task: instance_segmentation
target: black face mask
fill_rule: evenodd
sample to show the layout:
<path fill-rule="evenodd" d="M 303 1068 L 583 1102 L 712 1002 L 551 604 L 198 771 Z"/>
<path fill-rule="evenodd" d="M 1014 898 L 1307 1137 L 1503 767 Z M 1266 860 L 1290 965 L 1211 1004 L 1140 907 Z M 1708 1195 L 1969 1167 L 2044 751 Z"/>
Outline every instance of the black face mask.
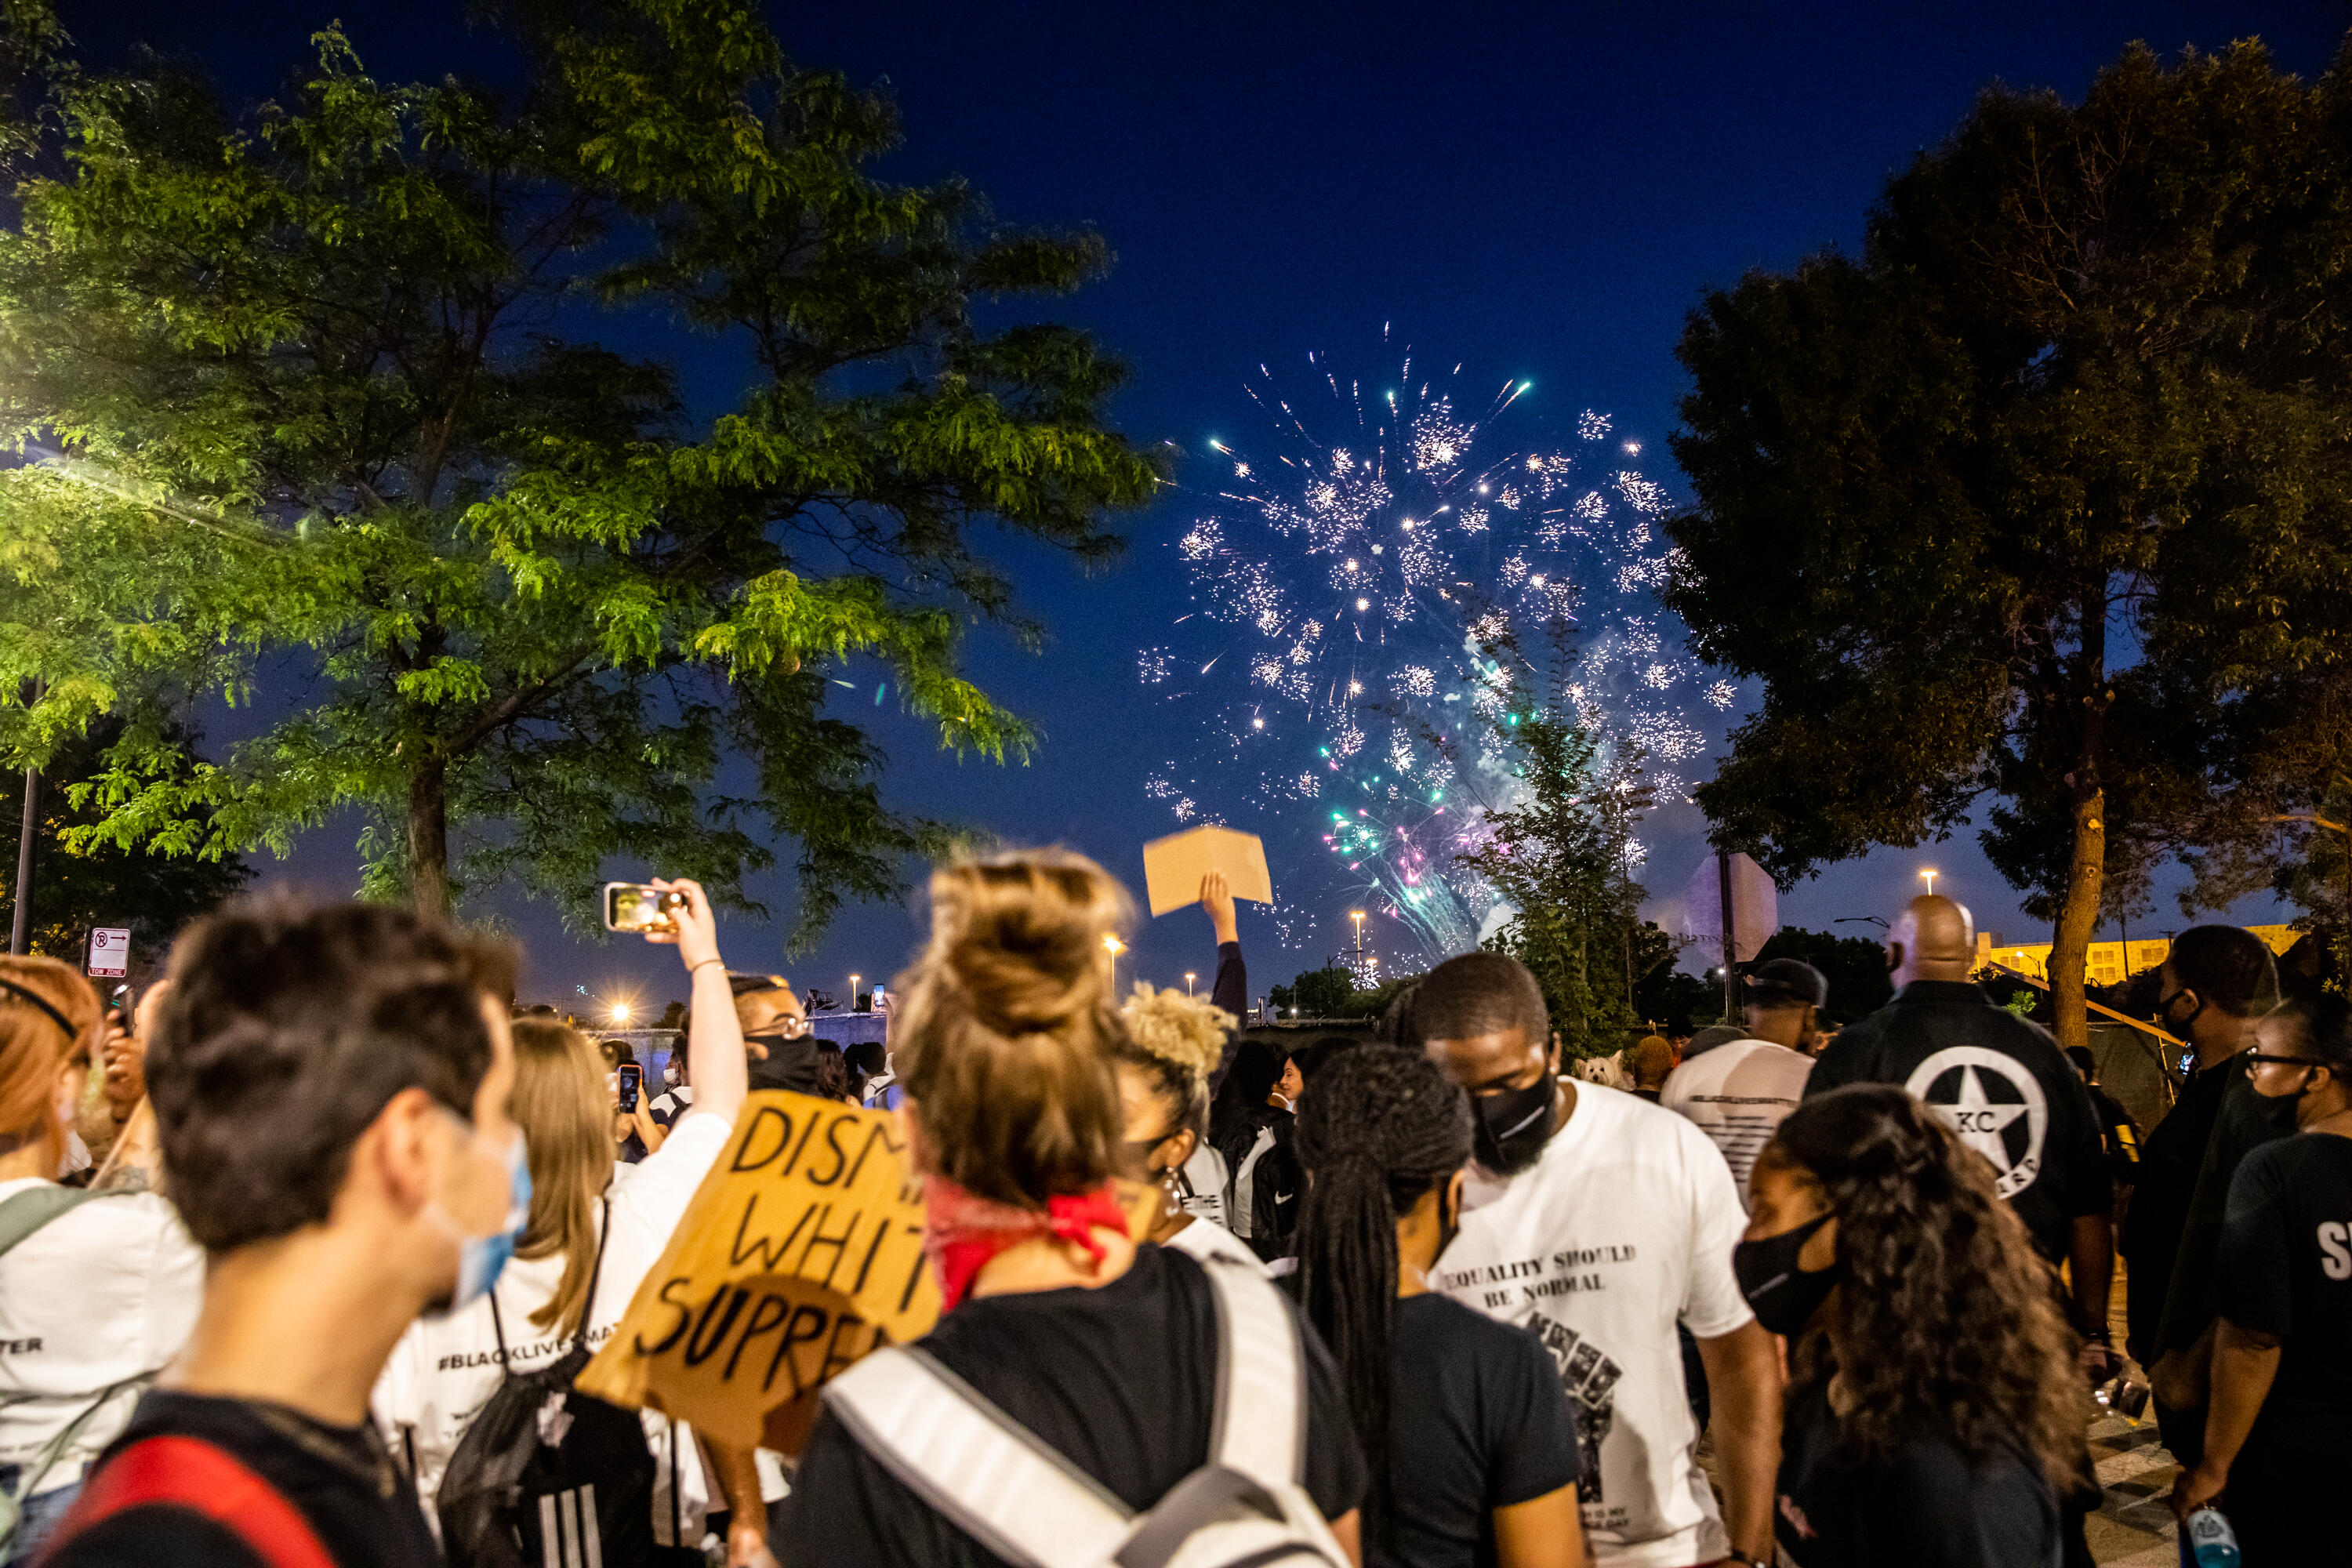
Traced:
<path fill-rule="evenodd" d="M 1784 1234 L 1755 1241 L 1742 1241 L 1735 1247 L 1732 1261 L 1737 1282 L 1765 1331 L 1786 1337 L 1798 1336 L 1835 1286 L 1843 1272 L 1843 1262 L 1820 1271 L 1803 1271 L 1797 1261 L 1803 1247 L 1833 1215 L 1827 1213 Z"/>
<path fill-rule="evenodd" d="M 1559 1093 L 1558 1082 L 1548 1070 L 1534 1084 L 1523 1089 L 1508 1089 L 1475 1097 L 1474 1152 L 1478 1164 L 1497 1174 L 1513 1174 L 1535 1164 L 1553 1131 L 1553 1115 Z"/>

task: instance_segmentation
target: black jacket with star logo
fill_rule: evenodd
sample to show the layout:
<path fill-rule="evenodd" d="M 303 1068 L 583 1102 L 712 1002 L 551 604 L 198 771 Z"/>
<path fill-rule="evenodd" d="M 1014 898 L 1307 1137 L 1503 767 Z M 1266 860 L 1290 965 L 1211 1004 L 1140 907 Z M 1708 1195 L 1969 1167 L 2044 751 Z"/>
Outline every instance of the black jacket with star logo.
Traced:
<path fill-rule="evenodd" d="M 1906 1087 L 1929 1105 L 1994 1167 L 1998 1188 L 2032 1233 L 2037 1246 L 2053 1262 L 2064 1258 L 2073 1218 L 2107 1212 L 2114 1195 L 2099 1122 L 2084 1086 L 2045 1029 L 1997 1005 L 1973 983 L 1914 981 L 1879 1011 L 1843 1030 L 1822 1054 L 1804 1089 L 1808 1100 L 1851 1082 L 1879 1082 Z"/>

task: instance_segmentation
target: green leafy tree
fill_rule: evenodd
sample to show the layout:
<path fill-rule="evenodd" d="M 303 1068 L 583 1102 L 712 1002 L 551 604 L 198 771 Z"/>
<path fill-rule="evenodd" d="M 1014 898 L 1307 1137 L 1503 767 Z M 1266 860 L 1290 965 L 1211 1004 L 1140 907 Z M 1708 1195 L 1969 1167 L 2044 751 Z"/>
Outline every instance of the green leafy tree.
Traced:
<path fill-rule="evenodd" d="M 19 158 L 21 226 L 0 237 L 0 422 L 41 458 L 0 479 L 0 567 L 21 592 L 0 607 L 0 689 L 44 675 L 41 702 L 0 710 L 0 758 L 34 760 L 163 671 L 258 705 L 272 721 L 219 763 L 184 767 L 169 744 L 129 735 L 109 751 L 94 838 L 213 856 L 290 839 L 341 809 L 361 810 L 367 892 L 436 910 L 499 882 L 557 900 L 580 922 L 607 858 L 700 879 L 735 904 L 778 840 L 795 846 L 802 942 L 846 898 L 889 894 L 907 853 L 940 847 L 947 830 L 885 805 L 873 740 L 827 705 L 833 672 L 862 655 L 945 745 L 1000 761 L 1028 756 L 1033 732 L 960 675 L 960 639 L 976 623 L 1038 640 L 978 535 L 1001 531 L 1096 564 L 1119 549 L 1108 517 L 1151 498 L 1157 465 L 1106 424 L 1105 405 L 1126 374 L 1084 334 L 1022 312 L 1101 273 L 1109 257 L 1098 236 L 1001 228 L 961 182 L 898 186 L 866 172 L 898 139 L 889 101 L 786 61 L 748 0 L 632 0 L 517 27 L 531 85 L 513 100 L 455 79 L 403 86 L 373 80 L 339 30 L 319 35 L 317 68 L 286 101 L 238 121 L 184 71 L 58 75 L 50 103 L 63 165 Z M 598 303 L 739 346 L 752 382 L 715 421 L 690 422 L 659 354 L 625 355 L 594 341 Z"/>
<path fill-rule="evenodd" d="M 1668 598 L 1705 658 L 1765 681 L 1765 700 L 1700 798 L 1722 843 L 1752 850 L 1782 882 L 1877 844 L 1908 846 L 1948 836 L 1980 807 L 1987 855 L 2053 930 L 2054 1005 L 2062 1038 L 2083 1039 L 2084 953 L 2098 922 L 2143 900 L 2150 867 L 2214 839 L 2214 808 L 2284 707 L 2260 700 L 2276 681 L 2341 666 L 2352 584 L 2352 468 L 2344 401 L 2352 210 L 2342 140 L 2348 84 L 2341 66 L 2315 86 L 2277 73 L 2257 45 L 2166 66 L 2138 47 L 2100 75 L 2082 103 L 1994 88 L 1949 139 L 1889 182 L 1858 258 L 1828 253 L 1710 295 L 1691 319 L 1678 352 L 1694 380 L 1675 446 L 1699 504 L 1671 525 L 1687 566 Z"/>
<path fill-rule="evenodd" d="M 157 957 L 183 926 L 241 889 L 252 873 L 235 855 L 215 859 L 127 848 L 89 836 L 100 820 L 91 780 L 125 727 L 124 720 L 110 715 L 54 750 L 41 780 L 37 804 L 29 936 L 30 951 L 79 962 L 86 954 L 89 931 L 95 926 L 120 926 L 131 930 L 134 962 L 145 963 Z M 0 812 L 0 873 L 9 879 L 0 889 L 0 925 L 13 923 L 21 824 L 20 798 L 11 789 Z M 194 755 L 186 731 L 142 716 L 158 726 L 160 742 L 185 756 Z"/>
<path fill-rule="evenodd" d="M 1485 732 L 1511 761 L 1508 773 L 1522 785 L 1509 804 L 1477 804 L 1475 847 L 1455 859 L 1478 874 L 1515 911 L 1485 944 L 1526 964 L 1543 989 L 1552 1022 L 1569 1056 L 1607 1054 L 1622 1047 L 1626 1028 L 1636 1020 L 1633 952 L 1638 939 L 1646 956 L 1653 945 L 1636 913 L 1642 891 L 1630 872 L 1633 826 L 1651 801 L 1637 754 L 1603 757 L 1599 742 L 1579 716 L 1572 691 L 1567 626 L 1549 627 L 1551 649 L 1547 670 L 1536 671 L 1514 639 L 1503 638 L 1484 649 L 1506 682 L 1495 691 L 1500 701 L 1472 711 L 1488 715 Z M 1423 732 L 1475 792 L 1478 773 L 1458 767 L 1458 741 L 1429 729 Z"/>
<path fill-rule="evenodd" d="M 1355 993 L 1354 975 L 1344 966 L 1335 964 L 1318 970 L 1300 973 L 1289 986 L 1273 986 L 1269 992 L 1269 1003 L 1282 1012 L 1296 1008 L 1300 1016 L 1332 1017 L 1342 1016 Z"/>

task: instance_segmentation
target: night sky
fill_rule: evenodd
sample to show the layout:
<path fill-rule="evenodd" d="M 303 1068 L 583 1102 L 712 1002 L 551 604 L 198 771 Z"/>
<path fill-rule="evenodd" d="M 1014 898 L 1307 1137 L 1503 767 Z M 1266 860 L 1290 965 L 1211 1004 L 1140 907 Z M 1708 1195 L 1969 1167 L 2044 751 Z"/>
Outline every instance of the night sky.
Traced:
<path fill-rule="evenodd" d="M 908 182 L 961 174 L 1011 222 L 1097 225 L 1118 253 L 1110 279 L 1055 307 L 1136 366 L 1115 416 L 1138 441 L 1171 440 L 1189 454 L 1167 499 L 1124 523 L 1133 545 L 1124 563 L 1090 581 L 1034 552 L 1009 551 L 1051 638 L 1042 658 L 982 634 L 969 650 L 973 678 L 1045 734 L 1029 768 L 955 761 L 893 708 L 858 707 L 891 752 L 885 789 L 898 805 L 985 827 L 1015 843 L 1063 842 L 1094 855 L 1140 891 L 1139 844 L 1177 826 L 1141 785 L 1175 743 L 1136 674 L 1136 649 L 1190 606 L 1170 545 L 1197 513 L 1206 439 L 1255 433 L 1242 381 L 1260 363 L 1302 367 L 1310 350 L 1376 362 L 1381 331 L 1481 383 L 1533 382 L 1524 412 L 1538 426 L 1595 407 L 1643 446 L 1646 472 L 1683 492 L 1664 447 L 1684 382 L 1671 348 L 1699 292 L 1827 245 L 1853 246 L 1885 177 L 1950 129 L 1989 81 L 2078 93 L 2133 38 L 2168 52 L 2259 35 L 2286 69 L 2316 75 L 2348 19 L 2344 5 L 1729 5 L 894 4 L 771 6 L 771 20 L 794 57 L 894 90 L 908 142 L 880 172 Z M 307 34 L 339 15 L 373 75 L 389 79 L 499 69 L 495 41 L 465 32 L 455 0 L 163 3 L 65 0 L 64 17 L 94 64 L 114 65 L 134 41 L 202 58 L 236 100 L 267 97 L 303 58 Z M 1926 865 L 2004 938 L 2045 942 L 1967 837 L 1842 865 L 1781 895 L 1782 920 L 1813 927 L 1895 907 Z M 724 947 L 736 968 L 774 968 L 841 994 L 852 970 L 872 981 L 898 968 L 921 933 L 907 905 L 851 909 L 811 957 L 782 959 L 792 887 L 782 876 L 759 889 L 779 916 L 769 928 L 732 926 Z M 545 906 L 499 902 L 530 950 L 527 996 L 682 994 L 667 952 L 571 940 Z M 1135 934 L 1136 973 L 1168 984 L 1213 966 L 1205 920 L 1180 911 Z M 354 821 L 323 827 L 264 877 L 341 894 L 355 882 Z M 1255 991 L 1318 963 L 1344 940 L 1343 898 L 1304 947 L 1285 953 L 1243 907 Z M 1686 806 L 1652 819 L 1648 884 L 1663 903 L 1704 854 L 1702 821 Z M 720 413 L 742 383 L 733 350 L 686 342 L 673 352 L 698 414 Z M 2146 922 L 2152 931 L 2186 924 L 2166 895 Z M 637 324 L 616 321 L 607 341 L 640 348 Z M 2230 912 L 2243 921 L 2271 914 L 2258 900 Z"/>

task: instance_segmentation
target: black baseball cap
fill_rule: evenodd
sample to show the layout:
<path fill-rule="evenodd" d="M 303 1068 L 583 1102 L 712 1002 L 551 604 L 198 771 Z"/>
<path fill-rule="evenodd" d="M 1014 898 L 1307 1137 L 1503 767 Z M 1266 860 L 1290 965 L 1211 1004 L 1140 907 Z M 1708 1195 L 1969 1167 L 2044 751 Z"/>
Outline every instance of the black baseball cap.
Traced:
<path fill-rule="evenodd" d="M 1828 985 L 1824 975 L 1812 966 L 1797 959 L 1774 959 L 1759 965 L 1746 976 L 1745 984 L 1751 997 L 1762 1003 L 1792 1002 L 1821 1007 L 1827 1004 Z"/>

